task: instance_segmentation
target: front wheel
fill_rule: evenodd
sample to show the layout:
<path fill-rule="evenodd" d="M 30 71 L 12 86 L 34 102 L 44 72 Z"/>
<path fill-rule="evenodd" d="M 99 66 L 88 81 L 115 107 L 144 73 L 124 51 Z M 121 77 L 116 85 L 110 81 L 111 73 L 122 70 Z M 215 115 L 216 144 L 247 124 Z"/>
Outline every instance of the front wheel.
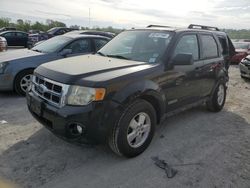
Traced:
<path fill-rule="evenodd" d="M 117 124 L 115 125 L 109 138 L 109 145 L 111 149 L 118 155 L 122 155 L 129 158 L 134 157 L 142 153 L 150 144 L 154 134 L 156 122 L 156 113 L 152 105 L 146 101 L 141 99 L 135 101 L 124 110 Z"/>
<path fill-rule="evenodd" d="M 23 96 L 26 94 L 26 90 L 27 90 L 31 82 L 33 71 L 32 69 L 27 69 L 29 70 L 25 70 L 21 72 L 17 75 L 15 80 L 14 87 L 15 91 L 20 95 L 24 95 Z"/>
<path fill-rule="evenodd" d="M 224 106 L 226 98 L 226 86 L 224 82 L 223 81 L 219 81 L 219 84 L 218 82 L 217 86 L 211 96 L 209 100 L 207 101 L 206 106 L 207 104 L 207 109 L 213 112 L 218 112 L 222 110 Z"/>

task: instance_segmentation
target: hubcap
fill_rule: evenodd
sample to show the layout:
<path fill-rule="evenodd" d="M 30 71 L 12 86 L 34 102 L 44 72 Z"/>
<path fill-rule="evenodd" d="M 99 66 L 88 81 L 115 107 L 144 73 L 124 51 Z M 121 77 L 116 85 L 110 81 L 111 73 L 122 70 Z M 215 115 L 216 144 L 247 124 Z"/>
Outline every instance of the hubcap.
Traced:
<path fill-rule="evenodd" d="M 27 92 L 26 91 L 30 85 L 32 76 L 33 75 L 29 74 L 27 75 L 26 75 L 21 79 L 20 84 L 21 89 L 23 92 Z"/>
<path fill-rule="evenodd" d="M 148 137 L 151 129 L 151 121 L 149 115 L 143 112 L 141 112 L 134 116 L 130 122 L 127 133 L 127 140 L 130 146 L 134 148 L 137 148 L 144 144 Z"/>
<path fill-rule="evenodd" d="M 225 93 L 224 86 L 223 85 L 219 85 L 217 96 L 217 101 L 220 106 L 222 105 L 224 101 L 224 97 Z"/>

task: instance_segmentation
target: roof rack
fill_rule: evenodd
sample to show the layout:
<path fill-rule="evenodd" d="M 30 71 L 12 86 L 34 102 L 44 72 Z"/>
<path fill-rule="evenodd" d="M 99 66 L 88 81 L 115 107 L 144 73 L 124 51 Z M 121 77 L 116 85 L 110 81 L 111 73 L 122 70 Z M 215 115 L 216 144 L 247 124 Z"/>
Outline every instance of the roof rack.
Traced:
<path fill-rule="evenodd" d="M 170 26 L 156 25 L 148 25 L 147 28 L 156 27 L 170 28 L 172 28 Z"/>
<path fill-rule="evenodd" d="M 207 30 L 220 31 L 217 27 L 206 26 L 193 24 L 191 24 L 187 27 L 190 29 L 202 29 Z"/>

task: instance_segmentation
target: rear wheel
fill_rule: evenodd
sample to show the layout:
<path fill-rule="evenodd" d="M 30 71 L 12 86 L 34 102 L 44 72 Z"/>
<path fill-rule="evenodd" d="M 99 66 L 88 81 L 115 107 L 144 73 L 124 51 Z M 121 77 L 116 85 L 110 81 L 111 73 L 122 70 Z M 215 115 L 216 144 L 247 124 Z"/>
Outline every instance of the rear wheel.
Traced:
<path fill-rule="evenodd" d="M 26 90 L 27 90 L 31 82 L 33 71 L 33 69 L 27 69 L 29 70 L 25 70 L 19 73 L 16 77 L 14 85 L 14 88 L 17 93 L 24 96 L 26 94 Z"/>
<path fill-rule="evenodd" d="M 126 108 L 122 114 L 116 126 L 114 127 L 109 139 L 109 146 L 116 154 L 125 156 L 126 157 L 134 157 L 142 153 L 149 145 L 153 137 L 155 129 L 156 121 L 156 112 L 151 104 L 144 100 L 137 100 Z"/>
<path fill-rule="evenodd" d="M 226 98 L 226 87 L 225 83 L 221 80 L 218 84 L 212 95 L 208 101 L 207 102 L 207 106 L 208 110 L 212 111 L 213 112 L 218 112 L 222 110 L 224 106 Z"/>

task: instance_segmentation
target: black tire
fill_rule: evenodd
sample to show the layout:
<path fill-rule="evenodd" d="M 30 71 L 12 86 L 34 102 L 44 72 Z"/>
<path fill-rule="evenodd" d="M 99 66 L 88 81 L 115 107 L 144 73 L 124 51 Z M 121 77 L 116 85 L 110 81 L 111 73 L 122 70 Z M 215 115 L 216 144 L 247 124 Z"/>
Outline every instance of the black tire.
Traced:
<path fill-rule="evenodd" d="M 156 114 L 155 110 L 151 104 L 144 100 L 139 99 L 134 102 L 127 107 L 123 112 L 120 117 L 117 123 L 113 128 L 111 135 L 109 137 L 109 146 L 113 152 L 121 156 L 124 156 L 130 158 L 135 157 L 142 153 L 148 147 L 152 140 L 155 131 L 156 119 Z M 136 147 L 132 147 L 129 143 L 128 139 L 127 138 L 128 135 L 130 122 L 140 113 L 142 114 L 146 114 L 147 115 L 147 119 L 150 118 L 151 126 L 149 131 L 150 132 L 146 134 L 144 141 L 145 140 L 140 146 Z M 142 133 L 142 135 L 144 134 L 146 133 Z"/>
<path fill-rule="evenodd" d="M 23 71 L 19 73 L 18 73 L 15 79 L 14 86 L 14 90 L 20 95 L 25 96 L 26 94 L 26 92 L 22 89 L 21 84 L 23 78 L 28 75 L 32 75 L 34 70 L 32 69 L 28 69 Z"/>
<path fill-rule="evenodd" d="M 222 80 L 220 80 L 217 84 L 217 85 L 209 99 L 206 104 L 208 110 L 214 112 L 218 112 L 222 110 L 224 106 L 226 99 L 227 92 L 226 94 L 226 92 L 227 90 L 225 82 Z M 224 92 L 224 96 L 220 98 L 223 98 L 223 101 L 221 102 L 219 102 L 219 95 L 218 93 L 220 89 L 220 87 L 222 87 Z"/>

